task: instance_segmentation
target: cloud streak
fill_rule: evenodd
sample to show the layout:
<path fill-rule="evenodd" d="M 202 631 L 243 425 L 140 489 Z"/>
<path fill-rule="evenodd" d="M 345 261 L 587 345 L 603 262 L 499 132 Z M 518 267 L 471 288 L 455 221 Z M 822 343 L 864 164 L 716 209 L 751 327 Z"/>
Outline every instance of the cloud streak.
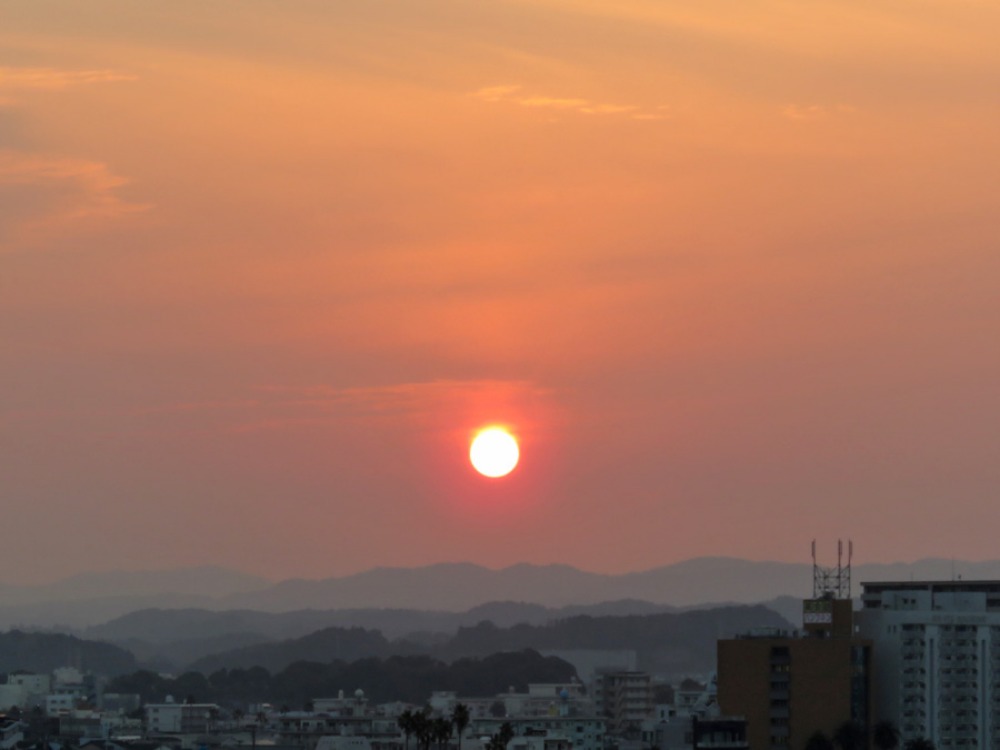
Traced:
<path fill-rule="evenodd" d="M 28 154 L 12 150 L 0 150 L 0 191 L 11 195 L 0 207 L 0 237 L 14 237 L 16 241 L 31 243 L 64 229 L 76 228 L 93 221 L 115 219 L 147 210 L 150 205 L 130 202 L 120 196 L 119 189 L 128 183 L 127 179 L 112 172 L 105 163 L 43 154 Z"/>
<path fill-rule="evenodd" d="M 74 86 L 113 82 L 132 81 L 138 80 L 137 76 L 108 69 L 74 70 L 63 70 L 54 68 L 0 67 L 0 91 L 25 90 L 36 90 L 53 91 L 64 90 Z"/>
<path fill-rule="evenodd" d="M 834 106 L 828 106 L 816 104 L 804 105 L 792 103 L 787 105 L 782 108 L 781 112 L 783 116 L 789 119 L 802 121 L 817 120 L 823 119 L 838 114 L 847 114 L 857 111 L 854 106 L 841 104 Z"/>
<path fill-rule="evenodd" d="M 164 431 L 182 433 L 204 431 L 204 424 L 212 424 L 210 431 L 220 434 L 238 434 L 293 429 L 307 425 L 375 424 L 387 418 L 425 426 L 456 415 L 473 413 L 481 408 L 502 407 L 498 411 L 529 411 L 550 400 L 553 392 L 531 381 L 485 379 L 481 380 L 440 380 L 361 387 L 263 385 L 253 389 L 253 394 L 247 397 L 166 403 L 131 409 L 125 415 L 141 433 Z"/>
<path fill-rule="evenodd" d="M 497 85 L 482 88 L 472 93 L 473 96 L 487 102 L 515 104 L 524 107 L 538 109 L 548 109 L 592 115 L 624 115 L 636 120 L 657 120 L 666 119 L 665 107 L 658 107 L 656 111 L 646 111 L 636 105 L 599 102 L 584 98 L 551 96 L 539 94 L 524 95 L 520 85 Z"/>

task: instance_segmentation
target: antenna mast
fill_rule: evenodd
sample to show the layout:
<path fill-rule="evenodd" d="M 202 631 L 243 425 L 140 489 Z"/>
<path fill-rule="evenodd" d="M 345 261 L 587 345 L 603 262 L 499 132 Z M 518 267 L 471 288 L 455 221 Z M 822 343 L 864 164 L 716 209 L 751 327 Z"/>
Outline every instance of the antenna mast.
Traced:
<path fill-rule="evenodd" d="M 816 554 L 816 543 L 814 539 L 811 546 L 813 565 L 813 599 L 823 598 L 846 599 L 851 599 L 851 566 L 853 555 L 853 542 L 848 539 L 846 561 L 844 557 L 844 545 L 842 540 L 838 540 L 837 549 L 837 566 L 828 568 L 818 565 Z"/>

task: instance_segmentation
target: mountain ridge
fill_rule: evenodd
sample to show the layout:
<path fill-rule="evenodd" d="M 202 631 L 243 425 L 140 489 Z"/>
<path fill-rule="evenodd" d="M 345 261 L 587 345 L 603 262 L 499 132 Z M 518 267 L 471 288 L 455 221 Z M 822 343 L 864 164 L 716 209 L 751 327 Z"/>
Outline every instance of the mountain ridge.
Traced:
<path fill-rule="evenodd" d="M 474 563 L 442 563 L 416 568 L 382 567 L 346 576 L 317 579 L 289 579 L 277 582 L 213 566 L 167 571 L 89 573 L 37 587 L 0 586 L 0 626 L 86 628 L 144 608 L 276 611 L 383 608 L 457 612 L 500 600 L 555 607 L 596 604 L 627 599 L 680 607 L 720 603 L 754 604 L 786 596 L 801 598 L 811 594 L 812 569 L 810 564 L 773 561 L 751 561 L 736 557 L 714 556 L 691 559 L 643 571 L 621 574 L 592 573 L 565 564 L 541 565 L 522 563 L 494 570 Z M 872 580 L 947 579 L 955 575 L 971 578 L 1000 578 L 1000 560 L 974 562 L 927 558 L 910 563 L 867 563 L 854 566 L 854 581 Z"/>

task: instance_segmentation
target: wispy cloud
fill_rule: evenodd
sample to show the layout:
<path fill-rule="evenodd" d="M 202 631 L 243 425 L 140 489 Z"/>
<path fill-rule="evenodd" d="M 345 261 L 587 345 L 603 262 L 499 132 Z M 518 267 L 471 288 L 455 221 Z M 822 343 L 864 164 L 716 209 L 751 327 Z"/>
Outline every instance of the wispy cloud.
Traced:
<path fill-rule="evenodd" d="M 549 107 L 557 109 L 574 109 L 581 110 L 585 107 L 589 106 L 589 101 L 585 99 L 569 98 L 560 98 L 540 96 L 535 96 L 518 99 L 517 103 L 523 106 L 530 107 Z"/>
<path fill-rule="evenodd" d="M 500 101 L 512 95 L 521 90 L 521 86 L 517 85 L 501 85 L 497 86 L 485 87 L 473 93 L 475 96 L 486 101 L 492 101 L 490 102 Z"/>
<path fill-rule="evenodd" d="M 636 105 L 600 102 L 589 99 L 574 97 L 562 97 L 539 94 L 524 94 L 522 85 L 496 85 L 482 88 L 472 93 L 472 95 L 487 102 L 515 104 L 524 107 L 544 109 L 545 108 L 591 115 L 625 115 L 638 120 L 652 120 L 667 119 L 663 111 L 646 111 Z M 661 106 L 658 110 L 664 110 Z"/>
<path fill-rule="evenodd" d="M 88 221 L 110 219 L 147 210 L 149 205 L 130 202 L 120 196 L 119 189 L 129 182 L 126 178 L 114 174 L 105 163 L 57 156 L 24 153 L 12 150 L 0 150 L 0 190 L 11 190 L 11 197 L 0 206 L 0 236 L 30 243 L 72 225 L 76 227 Z"/>
<path fill-rule="evenodd" d="M 0 67 L 0 91 L 23 90 L 62 90 L 73 86 L 99 83 L 129 81 L 137 80 L 138 76 L 108 69 L 82 70 L 65 70 L 53 68 Z"/>
<path fill-rule="evenodd" d="M 789 119 L 806 121 L 823 119 L 833 115 L 851 113 L 856 111 L 855 106 L 842 104 L 831 106 L 816 104 L 805 105 L 792 103 L 784 106 L 781 111 L 782 115 Z"/>
<path fill-rule="evenodd" d="M 191 428 L 183 426 L 192 421 L 219 432 L 242 433 L 288 429 L 306 425 L 343 424 L 346 420 L 369 424 L 387 418 L 420 424 L 439 419 L 444 415 L 467 413 L 482 405 L 522 405 L 536 403 L 551 396 L 550 392 L 529 380 L 440 380 L 421 382 L 409 382 L 368 387 L 302 386 L 265 385 L 255 388 L 252 397 L 196 402 L 181 402 L 156 405 L 132 411 L 129 416 L 146 424 L 172 425 L 181 431 Z"/>
<path fill-rule="evenodd" d="M 394 412 L 421 411 L 447 401 L 462 401 L 479 398 L 488 393 L 494 398 L 515 398 L 543 395 L 546 391 L 530 381 L 518 380 L 488 380 L 440 380 L 391 384 L 382 386 L 337 388 L 323 385 L 307 387 L 262 386 L 260 391 L 285 404 L 326 405 L 330 407 L 348 406 L 373 413 L 390 411 Z"/>

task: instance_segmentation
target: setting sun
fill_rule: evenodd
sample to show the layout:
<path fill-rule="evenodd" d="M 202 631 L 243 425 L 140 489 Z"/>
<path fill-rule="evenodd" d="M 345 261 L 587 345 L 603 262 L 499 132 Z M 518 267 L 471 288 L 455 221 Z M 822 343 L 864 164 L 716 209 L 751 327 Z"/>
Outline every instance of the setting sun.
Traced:
<path fill-rule="evenodd" d="M 482 475 L 493 478 L 501 477 L 510 473 L 517 465 L 519 458 L 519 450 L 517 442 L 511 434 L 502 428 L 492 427 L 480 431 L 472 441 L 469 454 L 472 465 Z"/>

